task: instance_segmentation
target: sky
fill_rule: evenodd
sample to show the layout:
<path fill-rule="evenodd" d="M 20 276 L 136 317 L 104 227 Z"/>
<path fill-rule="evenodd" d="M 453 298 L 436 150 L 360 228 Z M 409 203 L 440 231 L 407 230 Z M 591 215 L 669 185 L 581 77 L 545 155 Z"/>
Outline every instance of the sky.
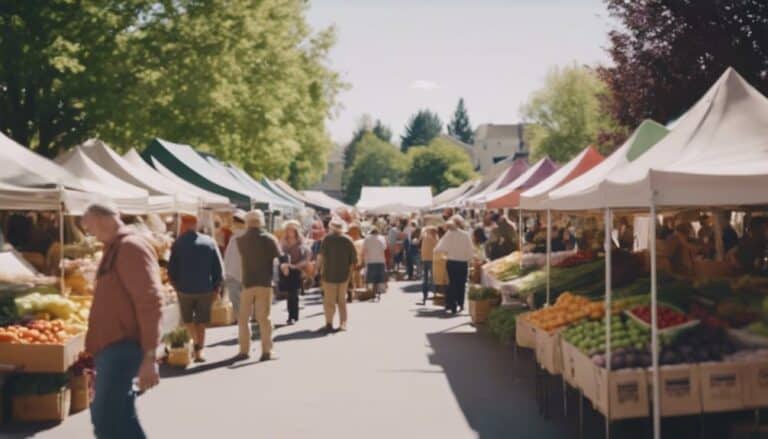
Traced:
<path fill-rule="evenodd" d="M 610 63 L 605 50 L 608 32 L 613 26 L 601 0 L 311 0 L 307 18 L 312 28 L 319 29 L 334 25 L 337 31 L 337 43 L 330 53 L 330 64 L 351 87 L 338 95 L 340 107 L 327 125 L 334 142 L 346 145 L 362 116 L 367 114 L 391 127 L 398 140 L 409 118 L 421 108 L 436 111 L 445 124 L 449 121 L 460 97 L 465 99 L 473 127 L 483 123 L 515 123 L 520 121 L 519 109 L 531 92 L 540 87 L 549 68 L 575 62 L 582 64 Z"/>

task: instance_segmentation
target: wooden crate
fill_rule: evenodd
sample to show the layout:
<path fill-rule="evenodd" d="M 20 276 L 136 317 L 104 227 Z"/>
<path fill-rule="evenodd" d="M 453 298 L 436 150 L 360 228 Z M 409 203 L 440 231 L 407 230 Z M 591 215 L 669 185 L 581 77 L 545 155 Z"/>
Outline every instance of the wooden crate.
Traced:
<path fill-rule="evenodd" d="M 20 422 L 33 422 L 62 421 L 70 414 L 71 393 L 69 389 L 62 389 L 60 392 L 42 395 L 30 395 L 14 396 L 12 402 L 13 420 Z"/>
<path fill-rule="evenodd" d="M 67 371 L 77 360 L 85 345 L 85 334 L 81 333 L 70 338 L 63 344 L 17 344 L 3 343 L 0 352 L 0 363 L 17 367 L 21 371 L 27 373 L 62 373 Z"/>

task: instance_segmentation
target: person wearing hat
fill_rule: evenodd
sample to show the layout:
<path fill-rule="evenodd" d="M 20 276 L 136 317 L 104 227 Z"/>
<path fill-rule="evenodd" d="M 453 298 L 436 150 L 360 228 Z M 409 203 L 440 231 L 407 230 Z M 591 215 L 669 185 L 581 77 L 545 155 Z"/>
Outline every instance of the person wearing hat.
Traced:
<path fill-rule="evenodd" d="M 302 271 L 308 265 L 310 256 L 310 251 L 306 246 L 301 231 L 301 226 L 299 222 L 294 220 L 288 220 L 283 225 L 284 231 L 281 245 L 283 254 L 280 258 L 279 290 L 287 294 L 288 318 L 287 324 L 292 326 L 299 318 L 299 293 L 302 287 Z"/>
<path fill-rule="evenodd" d="M 200 362 L 205 361 L 202 352 L 205 345 L 205 331 L 211 320 L 211 308 L 216 296 L 221 294 L 221 288 L 223 280 L 222 259 L 217 244 L 210 236 L 197 232 L 195 217 L 187 217 L 182 223 L 183 232 L 173 244 L 168 265 L 168 275 L 171 282 L 178 293 L 182 319 L 193 339 L 195 352 L 195 361 Z"/>
<path fill-rule="evenodd" d="M 434 254 L 434 249 L 438 242 L 438 237 L 437 228 L 433 226 L 428 226 L 423 229 L 421 239 L 421 255 L 423 279 L 422 284 L 423 304 L 426 305 L 430 289 L 432 285 L 433 262 Z"/>
<path fill-rule="evenodd" d="M 240 297 L 242 290 L 242 275 L 241 258 L 238 246 L 236 243 L 236 239 L 242 236 L 246 232 L 245 223 L 245 218 L 246 212 L 238 208 L 233 215 L 233 225 L 232 223 L 233 235 L 226 247 L 224 255 L 225 278 L 224 284 L 233 307 L 234 316 L 238 316 L 240 304 Z"/>
<path fill-rule="evenodd" d="M 330 232 L 323 240 L 318 257 L 318 263 L 321 275 L 324 298 L 324 308 L 326 323 L 325 329 L 330 332 L 333 328 L 333 323 L 336 307 L 339 309 L 340 323 L 339 329 L 343 331 L 347 329 L 347 315 L 346 296 L 352 271 L 358 262 L 356 249 L 351 239 L 345 234 L 346 224 L 340 217 L 334 217 L 329 224 Z"/>
<path fill-rule="evenodd" d="M 444 253 L 448 256 L 446 265 L 449 283 L 446 298 L 446 309 L 455 315 L 458 310 L 463 310 L 464 306 L 464 299 L 468 274 L 469 261 L 474 257 L 474 247 L 470 235 L 462 229 L 464 222 L 463 218 L 458 215 L 454 215 L 446 225 L 447 231 L 434 248 L 434 252 Z"/>
<path fill-rule="evenodd" d="M 270 317 L 273 292 L 272 284 L 275 262 L 282 254 L 279 244 L 275 237 L 264 230 L 265 222 L 263 211 L 253 210 L 246 214 L 245 219 L 247 230 L 236 241 L 241 257 L 241 266 L 243 290 L 241 296 L 238 320 L 239 332 L 239 351 L 238 359 L 246 359 L 250 357 L 251 330 L 249 323 L 249 318 L 254 308 L 259 327 L 262 349 L 261 361 L 277 359 L 273 351 L 272 330 L 272 323 Z"/>

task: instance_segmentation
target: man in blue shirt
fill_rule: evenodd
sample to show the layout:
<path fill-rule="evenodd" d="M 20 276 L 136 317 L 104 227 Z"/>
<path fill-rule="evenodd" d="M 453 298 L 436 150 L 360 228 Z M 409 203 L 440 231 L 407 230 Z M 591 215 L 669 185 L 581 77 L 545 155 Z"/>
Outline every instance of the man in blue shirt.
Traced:
<path fill-rule="evenodd" d="M 197 232 L 196 228 L 197 224 L 195 217 L 185 217 L 182 226 L 182 230 L 186 230 L 178 237 L 172 248 L 171 255 L 168 266 L 168 276 L 178 294 L 182 320 L 187 327 L 194 342 L 195 354 L 195 362 L 205 362 L 202 352 L 205 341 L 205 330 L 211 319 L 211 307 L 215 298 L 221 294 L 222 274 L 222 263 L 218 248 L 214 240 L 209 236 Z"/>

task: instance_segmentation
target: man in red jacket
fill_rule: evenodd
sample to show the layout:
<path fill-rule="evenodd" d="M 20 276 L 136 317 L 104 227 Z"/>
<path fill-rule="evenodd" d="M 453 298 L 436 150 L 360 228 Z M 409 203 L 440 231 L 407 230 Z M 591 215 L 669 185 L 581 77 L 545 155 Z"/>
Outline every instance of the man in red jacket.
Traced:
<path fill-rule="evenodd" d="M 158 384 L 159 378 L 155 357 L 159 339 L 162 298 L 159 268 L 155 251 L 145 239 L 124 226 L 116 209 L 107 205 L 95 204 L 88 208 L 83 217 L 83 223 L 86 229 L 104 244 L 104 253 L 98 269 L 86 341 L 86 350 L 95 356 L 96 372 L 95 397 L 91 407 L 91 414 L 95 437 L 100 438 L 146 438 L 137 417 L 133 387 L 133 379 L 138 376 L 139 390 L 146 390 Z"/>

